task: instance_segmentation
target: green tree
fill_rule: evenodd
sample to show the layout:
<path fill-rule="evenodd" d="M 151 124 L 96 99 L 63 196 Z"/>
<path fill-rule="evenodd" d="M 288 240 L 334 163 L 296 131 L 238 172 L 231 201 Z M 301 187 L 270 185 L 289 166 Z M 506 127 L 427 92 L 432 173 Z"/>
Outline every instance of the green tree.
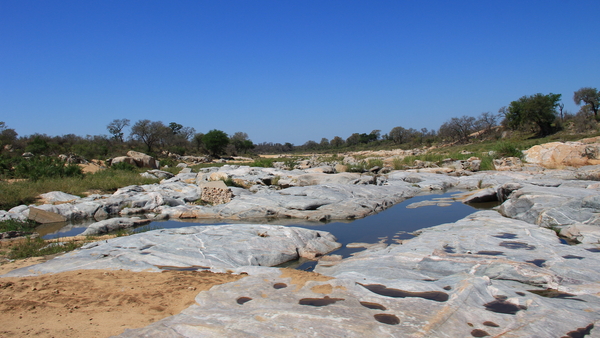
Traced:
<path fill-rule="evenodd" d="M 164 125 L 163 122 L 157 121 L 151 121 L 146 119 L 137 121 L 132 127 L 131 132 L 132 137 L 141 141 L 145 144 L 149 153 L 152 153 L 154 147 L 160 143 L 171 131 L 171 129 Z"/>
<path fill-rule="evenodd" d="M 505 116 L 509 127 L 514 129 L 532 124 L 537 127 L 539 136 L 545 136 L 551 134 L 553 130 L 552 124 L 557 119 L 557 113 L 556 109 L 560 100 L 561 94 L 551 94 L 544 95 L 539 93 L 531 96 L 522 96 L 519 100 L 511 102 Z"/>
<path fill-rule="evenodd" d="M 336 148 L 341 147 L 344 143 L 345 142 L 341 137 L 337 136 L 336 136 L 330 141 L 330 145 Z"/>
<path fill-rule="evenodd" d="M 225 149 L 229 143 L 229 139 L 228 135 L 224 132 L 219 130 L 214 129 L 205 134 L 202 139 L 202 142 L 208 151 L 214 156 L 218 156 L 224 153 Z"/>
<path fill-rule="evenodd" d="M 7 127 L 5 123 L 0 121 L 0 147 L 4 146 L 4 145 L 13 143 L 17 138 L 17 134 L 15 130 Z"/>
<path fill-rule="evenodd" d="M 128 119 L 116 119 L 107 125 L 107 128 L 110 134 L 112 134 L 115 139 L 121 142 L 125 141 L 124 140 L 124 133 L 122 132 L 124 128 L 130 124 L 130 120 Z"/>
<path fill-rule="evenodd" d="M 590 107 L 593 112 L 596 119 L 598 118 L 598 109 L 600 105 L 600 92 L 595 88 L 588 87 L 584 87 L 574 92 L 573 101 L 579 106 L 583 102 Z"/>

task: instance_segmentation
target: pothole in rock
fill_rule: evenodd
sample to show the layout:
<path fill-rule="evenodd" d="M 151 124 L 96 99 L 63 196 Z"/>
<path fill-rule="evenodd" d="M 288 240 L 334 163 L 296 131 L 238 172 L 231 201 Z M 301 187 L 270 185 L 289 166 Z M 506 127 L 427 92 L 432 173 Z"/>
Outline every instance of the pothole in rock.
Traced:
<path fill-rule="evenodd" d="M 504 254 L 504 252 L 500 251 L 479 251 L 475 254 L 486 255 L 495 256 L 499 256 Z"/>
<path fill-rule="evenodd" d="M 439 302 L 443 302 L 447 301 L 449 297 L 447 293 L 444 292 L 434 291 L 414 292 L 402 290 L 401 289 L 389 288 L 384 285 L 378 284 L 366 284 L 356 283 L 372 292 L 380 295 L 388 297 L 399 298 L 416 297 Z"/>
<path fill-rule="evenodd" d="M 246 303 L 247 302 L 252 300 L 252 298 L 248 297 L 240 297 L 235 301 L 239 304 L 242 305 Z"/>
<path fill-rule="evenodd" d="M 499 244 L 499 246 L 514 250 L 519 249 L 534 250 L 536 247 L 534 245 L 530 245 L 526 243 L 513 241 L 504 241 Z"/>
<path fill-rule="evenodd" d="M 493 327 L 499 327 L 499 325 L 493 322 L 489 321 L 486 321 L 482 323 L 484 326 Z"/>
<path fill-rule="evenodd" d="M 331 298 L 327 296 L 323 297 L 325 298 L 304 298 L 299 300 L 299 304 L 302 305 L 317 306 L 317 307 L 330 305 L 335 303 L 338 301 L 342 301 L 345 299 L 339 298 Z"/>
<path fill-rule="evenodd" d="M 600 253 L 600 248 L 587 248 L 586 250 L 590 252 L 596 253 Z"/>
<path fill-rule="evenodd" d="M 391 314 L 378 314 L 374 315 L 375 320 L 382 323 L 390 325 L 397 325 L 400 323 L 400 319 L 396 316 Z"/>
<path fill-rule="evenodd" d="M 485 337 L 489 336 L 489 333 L 483 330 L 479 329 L 475 329 L 471 331 L 471 336 L 476 337 Z"/>
<path fill-rule="evenodd" d="M 543 297 L 550 298 L 557 298 L 566 299 L 585 302 L 586 301 L 578 298 L 572 298 L 576 296 L 576 295 L 565 292 L 559 291 L 555 289 L 547 289 L 543 290 L 527 290 L 527 291 Z"/>
<path fill-rule="evenodd" d="M 380 304 L 371 302 L 365 302 L 361 301 L 360 304 L 365 307 L 370 309 L 383 310 L 385 311 L 387 308 L 384 306 Z"/>
<path fill-rule="evenodd" d="M 594 325 L 593 324 L 589 324 L 587 327 L 583 328 L 578 328 L 577 330 L 571 331 L 566 334 L 566 337 L 573 338 L 583 338 L 591 333 L 591 331 L 594 327 Z"/>
<path fill-rule="evenodd" d="M 504 239 L 513 239 L 517 238 L 517 236 L 516 234 L 508 233 L 501 233 L 503 234 L 494 235 L 493 237 Z"/>
<path fill-rule="evenodd" d="M 274 289 L 279 289 L 286 288 L 287 286 L 287 284 L 283 283 L 275 283 L 273 286 Z"/>
<path fill-rule="evenodd" d="M 567 256 L 562 256 L 563 258 L 568 259 L 578 259 L 580 260 L 584 258 L 585 257 L 580 256 L 570 255 L 565 255 Z"/>
<path fill-rule="evenodd" d="M 506 301 L 505 297 L 496 297 L 497 299 L 491 302 L 484 304 L 486 310 L 498 313 L 508 314 L 515 315 L 518 311 L 527 309 L 527 307 L 520 305 L 516 305 L 512 303 Z"/>
<path fill-rule="evenodd" d="M 528 261 L 525 262 L 533 264 L 539 267 L 540 267 L 544 266 L 542 265 L 547 261 L 543 259 L 537 259 Z"/>

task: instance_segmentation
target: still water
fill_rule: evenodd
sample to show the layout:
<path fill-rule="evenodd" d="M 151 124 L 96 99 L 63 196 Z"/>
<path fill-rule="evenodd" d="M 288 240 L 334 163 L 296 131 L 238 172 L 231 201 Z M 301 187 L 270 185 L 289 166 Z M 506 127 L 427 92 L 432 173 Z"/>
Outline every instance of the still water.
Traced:
<path fill-rule="evenodd" d="M 269 224 L 281 224 L 306 228 L 314 230 L 331 232 L 343 246 L 332 254 L 342 255 L 346 257 L 365 248 L 349 248 L 345 246 L 350 243 L 375 243 L 382 242 L 388 244 L 394 243 L 398 240 L 413 238 L 410 233 L 420 229 L 445 223 L 454 222 L 478 210 L 477 208 L 488 209 L 496 205 L 469 206 L 453 199 L 461 193 L 451 192 L 443 194 L 430 194 L 414 197 L 374 215 L 361 219 L 350 221 L 337 221 L 326 223 L 303 223 L 299 220 L 288 219 L 284 220 L 271 220 Z M 74 225 L 73 224 L 57 229 L 37 229 L 44 238 L 53 238 L 78 235 L 86 229 L 86 224 Z M 152 222 L 150 228 L 177 228 L 189 226 L 228 224 L 222 220 L 195 222 L 170 221 Z M 412 204 L 431 200 L 433 205 L 421 206 L 416 208 L 408 207 Z M 248 220 L 242 223 L 250 223 Z"/>

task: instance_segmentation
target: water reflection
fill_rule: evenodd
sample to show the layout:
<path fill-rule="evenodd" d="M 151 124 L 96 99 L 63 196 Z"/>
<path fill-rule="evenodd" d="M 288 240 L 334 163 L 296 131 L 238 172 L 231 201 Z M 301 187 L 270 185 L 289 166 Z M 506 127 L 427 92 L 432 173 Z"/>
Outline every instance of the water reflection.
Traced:
<path fill-rule="evenodd" d="M 201 225 L 212 225 L 253 223 L 262 224 L 273 224 L 299 227 L 330 232 L 344 245 L 333 253 L 345 257 L 365 249 L 361 247 L 347 248 L 348 243 L 377 243 L 392 244 L 404 239 L 409 239 L 413 237 L 410 233 L 420 229 L 446 223 L 454 222 L 478 210 L 481 206 L 467 205 L 458 201 L 452 202 L 457 192 L 450 192 L 443 194 L 430 194 L 414 197 L 376 214 L 362 219 L 326 222 L 308 222 L 296 219 L 257 219 L 240 221 L 205 219 L 159 221 L 150 223 L 150 226 L 156 228 L 176 228 Z M 82 233 L 88 224 L 72 224 L 65 227 L 61 224 L 59 229 L 49 226 L 40 233 L 45 238 L 72 236 Z M 436 203 L 425 203 L 421 206 L 416 208 L 406 208 L 411 204 L 434 200 Z M 496 205 L 485 204 L 486 209 Z M 295 262 L 294 265 L 302 265 L 302 262 Z M 443 201 L 443 207 L 437 203 Z"/>

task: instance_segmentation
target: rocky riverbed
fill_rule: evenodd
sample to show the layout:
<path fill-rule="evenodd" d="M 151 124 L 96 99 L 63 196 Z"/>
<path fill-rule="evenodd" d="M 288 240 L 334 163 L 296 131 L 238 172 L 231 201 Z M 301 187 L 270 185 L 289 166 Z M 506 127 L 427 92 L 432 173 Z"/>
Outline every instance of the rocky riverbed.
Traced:
<path fill-rule="evenodd" d="M 44 204 L 40 209 L 57 213 L 71 219 L 116 214 L 127 215 L 143 213 L 150 218 L 206 217 L 232 219 L 292 217 L 311 220 L 344 219 L 365 217 L 426 190 L 462 189 L 470 192 L 463 197 L 465 202 L 502 201 L 498 210 L 478 212 L 456 222 L 421 230 L 416 238 L 385 246 L 376 246 L 345 259 L 325 254 L 337 247 L 334 238 L 325 232 L 266 225 L 241 225 L 157 230 L 89 245 L 80 250 L 31 267 L 16 270 L 4 276 L 23 276 L 80 269 L 160 270 L 176 267 L 249 275 L 237 281 L 220 285 L 199 293 L 195 303 L 180 313 L 138 329 L 125 330 L 123 337 L 156 336 L 174 337 L 333 336 L 483 337 L 488 336 L 523 337 L 600 337 L 600 248 L 598 230 L 600 223 L 600 185 L 596 180 L 600 168 L 592 165 L 575 169 L 461 173 L 455 176 L 418 171 L 393 171 L 384 175 L 332 174 L 228 166 L 201 173 L 182 173 L 154 185 L 124 188 L 112 195 Z M 250 189 L 234 188 L 231 202 L 214 206 L 194 205 L 202 182 L 211 180 L 211 175 L 244 181 Z M 300 255 L 318 260 L 316 270 L 322 277 L 300 282 L 271 266 Z M 2 217 L 27 218 L 28 206 L 22 206 L 3 213 Z M 563 244 L 557 233 L 572 240 L 574 245 Z"/>

